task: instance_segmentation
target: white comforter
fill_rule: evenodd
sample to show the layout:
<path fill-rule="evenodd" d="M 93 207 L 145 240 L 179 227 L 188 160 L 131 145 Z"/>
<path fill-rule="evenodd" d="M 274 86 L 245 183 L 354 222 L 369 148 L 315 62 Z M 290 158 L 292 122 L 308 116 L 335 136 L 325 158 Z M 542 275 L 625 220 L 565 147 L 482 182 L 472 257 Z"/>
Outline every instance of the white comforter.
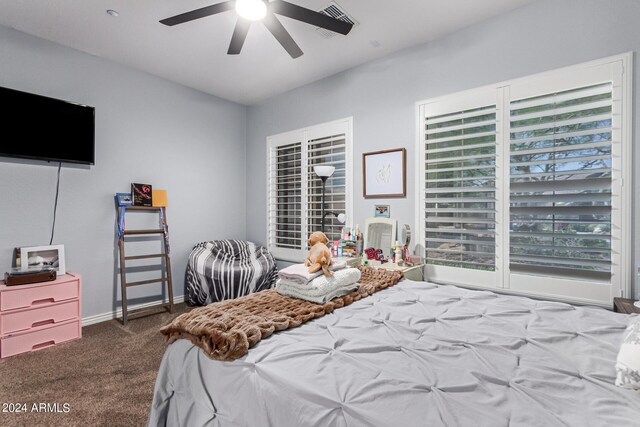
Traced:
<path fill-rule="evenodd" d="M 192 426 L 482 426 L 640 426 L 640 393 L 614 386 L 616 357 L 629 316 L 597 308 L 575 307 L 568 304 L 542 301 L 405 280 L 397 285 L 299 327 L 276 334 L 262 341 L 241 359 L 230 362 L 213 361 L 187 340 L 179 340 L 168 347 L 157 378 L 149 425 Z"/>

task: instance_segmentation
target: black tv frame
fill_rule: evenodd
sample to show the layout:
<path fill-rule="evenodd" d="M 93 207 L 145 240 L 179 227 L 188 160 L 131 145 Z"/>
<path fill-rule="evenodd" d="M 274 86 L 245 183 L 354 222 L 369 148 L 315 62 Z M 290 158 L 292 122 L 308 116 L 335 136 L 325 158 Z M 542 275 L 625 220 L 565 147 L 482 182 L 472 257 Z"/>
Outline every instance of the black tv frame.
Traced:
<path fill-rule="evenodd" d="M 0 144 L 0 157 L 39 160 L 53 162 L 70 163 L 84 165 L 95 165 L 95 159 L 96 155 L 95 148 L 95 107 L 89 105 L 77 103 L 65 100 L 28 92 L 6 87 L 0 86 L 0 90 L 6 90 L 19 93 L 31 97 L 36 97 L 58 102 L 56 103 L 67 104 L 90 109 L 92 113 L 92 125 L 93 129 L 92 142 L 93 146 L 92 153 L 93 155 L 91 161 L 84 161 L 62 158 L 43 156 L 35 156 L 6 153 L 2 152 L 2 147 Z"/>

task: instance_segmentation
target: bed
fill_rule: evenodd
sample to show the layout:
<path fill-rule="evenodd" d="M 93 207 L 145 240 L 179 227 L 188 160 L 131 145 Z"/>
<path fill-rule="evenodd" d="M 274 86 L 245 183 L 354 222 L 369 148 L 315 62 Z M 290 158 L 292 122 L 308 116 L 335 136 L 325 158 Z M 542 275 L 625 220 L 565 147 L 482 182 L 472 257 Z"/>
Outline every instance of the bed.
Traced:
<path fill-rule="evenodd" d="M 407 280 L 291 330 L 282 331 L 260 342 L 243 357 L 231 362 L 213 361 L 188 340 L 180 339 L 168 346 L 158 374 L 149 421 L 149 426 L 441 426 L 637 426 L 640 419 L 640 392 L 614 386 L 616 357 L 629 316 L 589 307 L 583 307 Z"/>

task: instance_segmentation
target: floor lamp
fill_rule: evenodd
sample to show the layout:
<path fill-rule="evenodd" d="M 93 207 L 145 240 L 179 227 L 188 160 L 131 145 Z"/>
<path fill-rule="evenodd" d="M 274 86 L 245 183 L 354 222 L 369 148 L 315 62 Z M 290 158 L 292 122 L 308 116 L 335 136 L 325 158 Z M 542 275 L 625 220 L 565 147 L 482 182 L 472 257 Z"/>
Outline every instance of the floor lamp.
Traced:
<path fill-rule="evenodd" d="M 318 177 L 322 180 L 322 186 L 321 209 L 321 230 L 324 234 L 325 230 L 324 224 L 325 222 L 325 217 L 328 215 L 333 215 L 337 218 L 340 223 L 344 223 L 346 220 L 346 215 L 343 213 L 338 214 L 334 212 L 329 211 L 325 213 L 325 198 L 326 182 L 328 178 L 332 176 L 335 171 L 335 166 L 320 165 L 318 166 L 314 166 L 314 171 Z"/>

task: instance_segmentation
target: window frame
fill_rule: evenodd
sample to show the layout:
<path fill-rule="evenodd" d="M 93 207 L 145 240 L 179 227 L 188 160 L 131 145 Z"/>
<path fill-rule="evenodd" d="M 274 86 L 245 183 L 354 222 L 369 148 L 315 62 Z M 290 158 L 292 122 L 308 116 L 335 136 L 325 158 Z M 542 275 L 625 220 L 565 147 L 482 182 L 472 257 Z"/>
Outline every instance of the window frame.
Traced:
<path fill-rule="evenodd" d="M 347 217 L 347 223 L 353 220 L 353 207 L 354 203 L 353 182 L 353 117 L 340 119 L 273 135 L 267 137 L 266 172 L 266 246 L 276 259 L 285 261 L 302 262 L 306 255 L 307 236 L 305 235 L 307 227 L 308 197 L 307 199 L 308 175 L 307 156 L 309 141 L 338 134 L 345 133 L 345 173 L 346 177 L 345 188 L 345 213 Z M 272 167 L 270 151 L 275 147 L 283 145 L 301 142 L 301 170 L 302 182 L 301 198 L 302 202 L 301 211 L 301 229 L 302 237 L 300 249 L 287 249 L 271 245 L 270 236 L 271 219 L 270 212 L 271 208 L 270 201 L 271 184 L 270 180 Z"/>
<path fill-rule="evenodd" d="M 425 195 L 427 190 L 424 177 L 427 172 L 425 166 L 426 155 L 424 135 L 427 111 L 432 108 L 442 111 L 447 111 L 473 109 L 482 105 L 496 104 L 496 142 L 502 125 L 503 118 L 498 109 L 499 92 L 497 94 L 495 88 L 484 87 L 463 92 L 463 96 L 454 95 L 430 100 L 418 104 L 418 115 L 419 119 L 418 132 L 419 145 L 416 158 L 417 181 L 416 186 L 418 193 L 416 200 L 416 217 L 417 221 L 416 228 L 419 237 L 418 244 L 423 245 L 425 241 L 425 229 L 426 215 L 424 208 L 427 199 Z M 471 286 L 477 285 L 490 288 L 500 277 L 499 266 L 496 262 L 495 270 L 491 271 L 476 269 L 463 269 L 452 267 L 426 264 L 425 269 L 435 281 Z M 497 177 L 502 174 L 502 166 L 499 160 L 501 154 L 496 143 L 495 156 L 496 160 L 495 171 L 495 203 L 497 207 L 502 192 L 501 181 Z M 498 254 L 498 249 L 502 247 L 502 236 L 497 227 L 501 224 L 499 216 L 501 211 L 496 208 L 495 219 L 496 223 L 495 238 L 496 258 Z M 426 246 L 424 246 L 420 255 L 426 256 Z M 473 271 L 474 275 L 469 275 L 467 271 Z M 440 277 L 444 274 L 448 279 Z M 438 114 L 434 109 L 434 115 Z"/>
<path fill-rule="evenodd" d="M 633 52 L 622 54 L 468 90 L 416 102 L 416 178 L 415 217 L 420 255 L 425 255 L 425 172 L 425 125 L 427 108 L 435 104 L 455 106 L 465 100 L 471 109 L 475 98 L 489 97 L 492 92 L 496 95 L 497 120 L 496 157 L 496 256 L 495 273 L 471 269 L 429 265 L 425 265 L 425 277 L 435 282 L 487 289 L 522 295 L 550 298 L 565 301 L 609 306 L 615 296 L 629 297 L 631 293 L 632 271 L 632 192 L 633 188 L 632 173 L 633 148 L 632 121 L 633 77 L 632 66 Z M 510 126 L 510 106 L 512 101 L 542 94 L 554 86 L 559 91 L 587 85 L 599 76 L 604 76 L 612 82 L 612 117 L 618 116 L 619 125 L 612 128 L 612 199 L 617 198 L 611 213 L 612 228 L 617 228 L 615 251 L 612 240 L 611 269 L 611 279 L 606 281 L 587 281 L 586 286 L 576 280 L 559 277 L 541 280 L 548 277 L 509 272 L 509 260 L 510 146 L 509 142 Z"/>

